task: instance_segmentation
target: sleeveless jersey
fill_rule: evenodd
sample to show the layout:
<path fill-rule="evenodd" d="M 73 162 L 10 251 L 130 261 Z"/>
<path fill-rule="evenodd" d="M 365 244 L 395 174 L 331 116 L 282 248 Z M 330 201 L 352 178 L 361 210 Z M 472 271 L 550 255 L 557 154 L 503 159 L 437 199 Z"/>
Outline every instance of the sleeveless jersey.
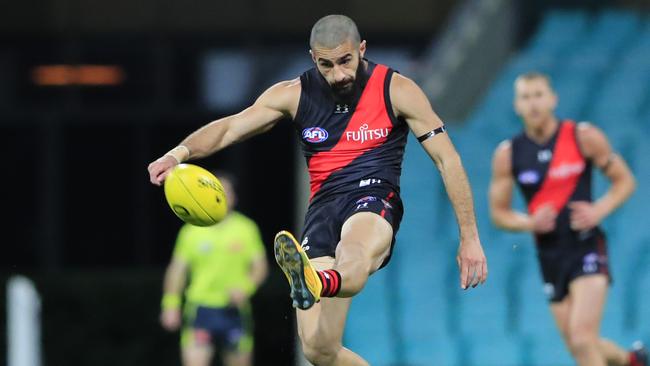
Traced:
<path fill-rule="evenodd" d="M 576 232 L 570 228 L 570 211 L 567 206 L 570 201 L 592 201 L 591 182 L 592 163 L 584 158 L 580 150 L 576 136 L 576 124 L 572 121 L 566 120 L 559 124 L 557 131 L 551 139 L 544 144 L 540 145 L 528 138 L 525 133 L 521 133 L 512 140 L 512 172 L 515 179 L 528 204 L 528 210 L 531 215 L 540 207 L 550 203 L 558 213 L 556 228 L 553 232 L 536 236 L 537 244 L 545 246 L 558 246 L 571 245 L 577 241 L 581 242 L 593 236 L 593 232 L 598 229 L 581 232 Z"/>
<path fill-rule="evenodd" d="M 310 177 L 311 203 L 339 193 L 350 191 L 356 188 L 385 183 L 391 185 L 398 192 L 402 161 L 408 133 L 408 126 L 404 120 L 394 115 L 389 95 L 390 82 L 393 70 L 385 66 L 368 61 L 368 69 L 361 73 L 361 93 L 346 104 L 336 99 L 329 85 L 315 67 L 301 74 L 301 94 L 298 109 L 294 120 L 296 129 L 307 164 Z"/>

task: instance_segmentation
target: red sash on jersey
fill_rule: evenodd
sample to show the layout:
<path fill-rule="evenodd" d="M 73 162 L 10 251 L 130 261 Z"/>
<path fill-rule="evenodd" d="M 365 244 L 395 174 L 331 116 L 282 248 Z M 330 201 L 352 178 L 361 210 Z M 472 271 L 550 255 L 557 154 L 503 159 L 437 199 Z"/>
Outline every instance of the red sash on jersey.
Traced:
<path fill-rule="evenodd" d="M 577 186 L 581 175 L 584 171 L 585 167 L 585 159 L 579 149 L 576 138 L 576 124 L 571 121 L 567 121 L 561 124 L 561 125 L 550 164 L 541 187 L 532 198 L 528 206 L 529 213 L 534 213 L 539 207 L 550 203 L 558 213 L 564 208 Z"/>
<path fill-rule="evenodd" d="M 336 145 L 328 151 L 324 151 L 314 154 L 309 161 L 308 168 L 311 179 L 310 201 L 320 189 L 323 183 L 332 173 L 344 168 L 362 154 L 384 143 L 393 126 L 387 111 L 384 96 L 384 83 L 388 70 L 386 66 L 377 64 L 374 69 L 363 91 L 359 101 L 345 129 Z"/>

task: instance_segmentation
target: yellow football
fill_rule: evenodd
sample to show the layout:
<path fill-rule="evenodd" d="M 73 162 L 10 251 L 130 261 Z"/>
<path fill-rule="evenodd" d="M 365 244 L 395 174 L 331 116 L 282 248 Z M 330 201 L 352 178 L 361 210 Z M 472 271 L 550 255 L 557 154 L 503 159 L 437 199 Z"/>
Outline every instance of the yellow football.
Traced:
<path fill-rule="evenodd" d="M 195 226 L 209 226 L 217 223 L 224 218 L 227 213 L 227 205 L 225 191 L 220 181 L 210 172 L 198 166 L 190 164 L 179 164 L 171 170 L 164 181 L 164 190 L 166 199 L 173 212 L 182 220 Z"/>

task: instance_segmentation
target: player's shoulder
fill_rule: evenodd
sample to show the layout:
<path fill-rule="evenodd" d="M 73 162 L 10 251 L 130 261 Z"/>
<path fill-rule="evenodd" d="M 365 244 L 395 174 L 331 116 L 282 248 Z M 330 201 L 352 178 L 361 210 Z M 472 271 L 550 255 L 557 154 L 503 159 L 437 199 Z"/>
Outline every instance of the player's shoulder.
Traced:
<path fill-rule="evenodd" d="M 510 139 L 505 139 L 507 140 L 502 140 L 497 146 L 494 151 L 495 156 L 496 155 L 498 154 L 502 155 L 507 154 L 511 154 L 512 148 L 512 140 Z"/>
<path fill-rule="evenodd" d="M 579 121 L 574 123 L 576 127 L 575 127 L 577 132 L 583 134 L 591 134 L 600 130 L 596 125 L 589 121 Z"/>
<path fill-rule="evenodd" d="M 294 113 L 297 108 L 298 102 L 300 98 L 301 88 L 301 83 L 299 78 L 281 81 L 276 83 L 264 91 L 258 99 L 256 103 L 263 105 L 288 114 Z"/>
<path fill-rule="evenodd" d="M 509 138 L 508 140 L 504 140 L 498 144 L 494 151 L 493 156 L 493 167 L 502 167 L 506 168 L 511 165 L 512 153 L 512 142 Z"/>
<path fill-rule="evenodd" d="M 598 143 L 604 140 L 606 141 L 606 135 L 601 129 L 591 122 L 587 121 L 581 121 L 576 123 L 576 135 L 578 139 L 581 143 Z"/>
<path fill-rule="evenodd" d="M 279 96 L 284 95 L 290 96 L 297 93 L 299 94 L 301 89 L 301 82 L 300 78 L 295 78 L 290 80 L 284 80 L 276 83 L 270 87 L 267 91 Z"/>
<path fill-rule="evenodd" d="M 415 81 L 408 77 L 395 72 L 393 72 L 391 78 L 389 89 L 389 93 L 390 99 L 396 113 L 402 116 L 410 116 L 421 113 L 422 110 L 430 110 L 431 108 L 430 103 L 423 90 Z"/>
<path fill-rule="evenodd" d="M 390 86 L 392 91 L 396 91 L 400 93 L 407 93 L 411 92 L 415 90 L 421 90 L 421 89 L 414 80 L 397 72 L 393 72 L 391 76 Z"/>

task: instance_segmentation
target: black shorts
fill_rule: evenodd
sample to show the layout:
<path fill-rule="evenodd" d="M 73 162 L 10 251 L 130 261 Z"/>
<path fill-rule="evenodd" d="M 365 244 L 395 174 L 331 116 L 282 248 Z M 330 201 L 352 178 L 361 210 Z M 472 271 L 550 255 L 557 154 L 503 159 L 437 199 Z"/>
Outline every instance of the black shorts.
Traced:
<path fill-rule="evenodd" d="M 578 234 L 558 243 L 552 247 L 538 246 L 538 257 L 544 282 L 544 291 L 550 302 L 560 302 L 568 295 L 570 282 L 581 276 L 597 274 L 604 274 L 612 281 L 609 269 L 605 235 L 600 229 L 594 229 L 582 237 Z"/>
<path fill-rule="evenodd" d="M 340 240 L 341 230 L 345 221 L 354 214 L 361 212 L 372 212 L 382 217 L 392 226 L 393 234 L 389 256 L 385 260 L 381 267 L 385 266 L 388 262 L 392 253 L 395 237 L 399 228 L 403 214 L 403 206 L 398 191 L 388 184 L 377 184 L 366 187 L 354 189 L 350 192 L 338 194 L 330 199 L 324 199 L 310 205 L 305 217 L 305 223 L 301 239 L 301 245 L 306 252 L 309 258 L 314 258 L 326 256 L 335 257 L 336 248 Z"/>
<path fill-rule="evenodd" d="M 247 307 L 240 309 L 233 307 L 216 308 L 187 304 L 185 312 L 186 316 L 184 329 L 181 341 L 183 346 L 190 342 L 194 344 L 210 344 L 220 349 L 224 349 L 230 351 L 249 351 L 252 345 L 252 339 L 250 329 L 250 315 Z"/>

